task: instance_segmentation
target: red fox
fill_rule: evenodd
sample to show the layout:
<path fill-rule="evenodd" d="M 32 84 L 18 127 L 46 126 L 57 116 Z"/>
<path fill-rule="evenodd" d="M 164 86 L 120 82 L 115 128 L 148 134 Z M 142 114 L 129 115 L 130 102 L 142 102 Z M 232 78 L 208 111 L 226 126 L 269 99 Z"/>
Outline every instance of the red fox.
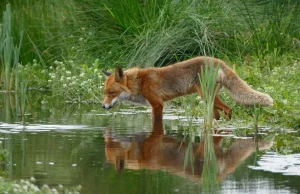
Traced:
<path fill-rule="evenodd" d="M 201 86 L 198 75 L 202 68 L 209 64 L 214 64 L 215 68 L 220 63 L 220 67 L 218 71 L 217 82 L 221 87 L 225 87 L 229 92 L 234 100 L 239 104 L 246 105 L 252 105 L 273 106 L 273 99 L 268 95 L 254 90 L 244 81 L 229 67 L 220 59 L 210 57 L 200 56 L 188 60 L 164 67 L 156 68 L 150 68 L 142 69 L 134 67 L 124 71 L 118 66 L 113 73 L 102 71 L 108 76 L 105 83 L 105 92 L 106 96 L 103 102 L 103 108 L 108 109 L 113 107 L 118 100 L 125 100 L 140 104 L 152 106 L 152 110 L 153 122 L 162 122 L 164 101 L 165 102 L 180 96 L 186 95 L 197 92 L 202 98 L 203 96 Z M 224 111 L 226 118 L 231 119 L 232 109 L 223 102 L 217 93 L 214 103 L 214 116 L 216 120 L 220 118 L 219 110 Z"/>

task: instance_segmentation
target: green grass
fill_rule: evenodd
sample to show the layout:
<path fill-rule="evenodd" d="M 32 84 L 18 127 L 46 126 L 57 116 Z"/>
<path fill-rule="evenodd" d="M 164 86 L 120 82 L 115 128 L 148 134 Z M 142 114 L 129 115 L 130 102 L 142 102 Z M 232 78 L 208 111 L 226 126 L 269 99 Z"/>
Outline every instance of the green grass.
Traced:
<path fill-rule="evenodd" d="M 11 22 L 13 25 L 11 29 L 11 33 L 15 41 L 18 42 L 21 38 L 20 31 L 24 30 L 24 38 L 21 53 L 22 62 L 26 63 L 35 59 L 39 59 L 45 61 L 46 64 L 57 59 L 63 59 L 61 53 L 66 53 L 68 48 L 71 44 L 66 41 L 71 34 L 81 30 L 77 25 L 77 21 L 74 17 L 76 11 L 73 0 L 61 1 L 46 1 L 24 0 L 12 0 L 14 1 L 4 0 L 0 6 L 0 10 L 4 10 L 7 3 L 10 3 L 12 8 L 12 17 Z"/>
<path fill-rule="evenodd" d="M 50 65 L 56 60 L 70 59 L 82 63 L 99 58 L 105 68 L 121 65 L 126 66 L 138 65 L 145 66 L 158 66 L 197 55 L 214 55 L 222 58 L 228 57 L 233 59 L 243 57 L 248 54 L 262 57 L 274 52 L 281 54 L 294 51 L 299 45 L 300 14 L 299 1 L 292 1 L 284 2 L 272 0 L 257 1 L 253 0 L 248 1 L 240 0 L 226 2 L 219 0 L 215 1 L 201 0 L 174 1 L 168 0 L 148 0 L 144 2 L 135 0 L 122 0 L 117 2 L 106 0 L 85 0 L 49 1 L 39 2 L 32 0 L 16 0 L 10 1 L 6 0 L 0 6 L 3 11 L 6 3 L 11 2 L 13 11 L 12 23 L 19 24 L 12 27 L 12 34 L 17 43 L 20 39 L 20 31 L 24 30 L 24 41 L 21 52 L 22 63 L 26 63 L 36 59 L 40 60 L 46 65 Z"/>

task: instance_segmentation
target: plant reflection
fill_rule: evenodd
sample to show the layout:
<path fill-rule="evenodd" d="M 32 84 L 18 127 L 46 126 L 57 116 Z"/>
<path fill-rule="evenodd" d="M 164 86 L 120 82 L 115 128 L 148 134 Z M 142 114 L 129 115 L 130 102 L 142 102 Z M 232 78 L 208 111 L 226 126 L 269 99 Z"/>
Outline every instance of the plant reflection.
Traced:
<path fill-rule="evenodd" d="M 108 131 L 104 134 L 106 144 L 105 149 L 107 162 L 113 164 L 119 173 L 125 169 L 132 169 L 137 170 L 141 169 L 160 170 L 166 170 L 173 174 L 185 177 L 194 180 L 201 180 L 203 177 L 204 166 L 206 168 L 204 156 L 206 156 L 205 151 L 205 136 L 200 143 L 192 143 L 192 147 L 191 150 L 194 158 L 192 162 L 189 161 L 184 168 L 185 158 L 189 145 L 189 141 L 183 141 L 177 138 L 165 135 L 162 127 L 158 123 L 153 129 L 152 133 L 148 135 L 144 133 L 137 133 L 129 137 L 121 138 L 114 137 L 114 134 Z M 214 164 L 216 165 L 217 180 L 221 180 L 231 173 L 247 158 L 256 151 L 256 145 L 261 150 L 269 149 L 273 143 L 272 141 L 263 141 L 265 140 L 256 141 L 253 139 L 235 139 L 229 148 L 225 149 L 221 146 L 223 136 L 210 136 L 212 141 L 216 159 L 215 163 L 209 163 L 210 166 Z"/>

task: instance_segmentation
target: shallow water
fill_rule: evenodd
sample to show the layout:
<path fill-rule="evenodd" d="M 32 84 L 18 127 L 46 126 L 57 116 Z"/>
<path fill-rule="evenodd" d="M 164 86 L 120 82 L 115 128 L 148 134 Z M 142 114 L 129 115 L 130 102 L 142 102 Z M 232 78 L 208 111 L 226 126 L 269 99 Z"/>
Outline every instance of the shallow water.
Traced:
<path fill-rule="evenodd" d="M 203 152 L 198 150 L 201 146 L 202 138 L 196 137 L 192 150 L 195 160 L 184 169 L 184 159 L 189 147 L 183 132 L 189 126 L 183 110 L 166 109 L 164 117 L 164 134 L 152 133 L 150 110 L 137 108 L 120 107 L 111 111 L 103 111 L 100 106 L 90 105 L 63 105 L 59 103 L 44 103 L 44 97 L 40 96 L 32 98 L 26 109 L 26 117 L 22 118 L 15 114 L 16 107 L 13 100 L 0 94 L 0 138 L 2 147 L 8 150 L 8 158 L 5 167 L 8 179 L 20 180 L 34 177 L 38 186 L 46 184 L 53 188 L 61 184 L 67 187 L 82 185 L 81 193 L 164 193 L 205 193 L 204 186 L 201 182 L 204 161 Z M 272 142 L 262 140 L 257 144 L 253 138 L 243 137 L 235 137 L 231 132 L 236 129 L 233 125 L 222 129 L 218 136 L 214 137 L 216 158 L 219 171 L 217 175 L 219 182 L 211 192 L 222 193 L 300 193 L 300 154 L 280 155 L 272 150 Z M 197 126 L 204 121 L 200 119 L 194 119 L 192 123 Z M 257 147 L 265 152 L 256 151 Z M 220 142 L 221 147 L 217 148 Z"/>

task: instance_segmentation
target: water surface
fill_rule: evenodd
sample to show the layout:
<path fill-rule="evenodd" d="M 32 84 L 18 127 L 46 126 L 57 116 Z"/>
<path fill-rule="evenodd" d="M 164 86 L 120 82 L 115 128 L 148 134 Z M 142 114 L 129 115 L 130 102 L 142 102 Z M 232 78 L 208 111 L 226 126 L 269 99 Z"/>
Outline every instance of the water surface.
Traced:
<path fill-rule="evenodd" d="M 201 182 L 204 162 L 203 153 L 203 137 L 195 136 L 193 144 L 189 144 L 192 136 L 184 132 L 188 127 L 188 122 L 182 110 L 166 109 L 164 117 L 164 128 L 163 133 L 152 133 L 150 110 L 146 108 L 135 108 L 123 106 L 111 111 L 105 111 L 96 105 L 71 105 L 59 103 L 45 102 L 44 96 L 33 97 L 26 109 L 26 116 L 22 118 L 16 112 L 15 100 L 1 94 L 0 107 L 0 139 L 3 148 L 8 150 L 8 157 L 5 167 L 8 179 L 18 180 L 34 177 L 38 186 L 46 184 L 53 188 L 61 184 L 67 187 L 82 185 L 81 193 L 150 193 L 199 193 L 204 192 L 204 187 Z M 215 184 L 214 193 L 300 193 L 300 154 L 282 155 L 276 153 L 272 147 L 272 142 L 263 140 L 256 142 L 253 138 L 245 137 L 235 137 L 230 131 L 235 130 L 234 126 L 226 127 L 214 139 L 216 158 L 219 170 L 218 176 L 219 184 Z M 195 161 L 191 162 L 184 169 L 184 158 L 188 151 L 194 154 Z M 200 118 L 193 120 L 193 124 L 196 128 L 204 121 Z"/>

